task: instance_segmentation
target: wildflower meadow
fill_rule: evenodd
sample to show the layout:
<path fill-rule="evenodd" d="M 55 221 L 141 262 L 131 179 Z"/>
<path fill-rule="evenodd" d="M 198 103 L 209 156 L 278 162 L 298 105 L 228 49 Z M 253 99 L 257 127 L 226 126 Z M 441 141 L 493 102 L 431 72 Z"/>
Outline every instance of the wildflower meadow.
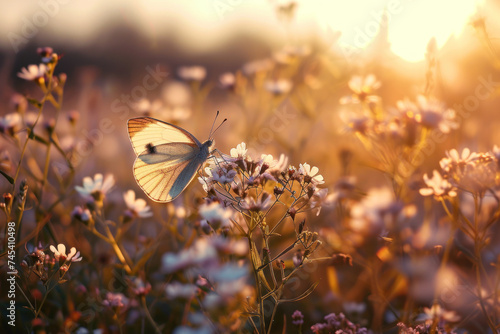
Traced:
<path fill-rule="evenodd" d="M 410 60 L 398 51 L 394 30 L 405 10 L 425 24 L 437 4 L 421 17 L 414 1 L 390 1 L 355 26 L 351 44 L 346 43 L 349 33 L 323 25 L 307 31 L 300 28 L 310 5 L 299 1 L 264 1 L 256 20 L 255 31 L 265 30 L 251 38 L 241 32 L 228 42 L 215 42 L 212 51 L 202 51 L 203 37 L 184 49 L 159 31 L 171 29 L 153 19 L 163 6 L 151 0 L 117 12 L 116 22 L 90 38 L 82 25 L 70 31 L 72 42 L 62 42 L 66 25 L 85 16 L 92 6 L 57 0 L 41 2 L 31 15 L 23 16 L 21 28 L 7 31 L 8 43 L 0 60 L 0 191 L 0 333 L 164 333 L 187 334 L 244 333 L 499 333 L 500 327 L 500 57 L 498 18 L 500 10 L 494 1 L 478 2 L 459 32 L 441 43 L 437 36 L 426 39 L 420 60 Z M 198 31 L 222 24 L 246 25 L 239 13 L 252 10 L 247 1 L 211 1 L 209 8 L 216 21 Z M 407 49 L 419 39 L 407 37 Z M 148 24 L 134 28 L 141 16 Z M 188 39 L 178 26 L 178 39 Z M 183 5 L 171 3 L 170 12 Z M 360 48 L 358 41 L 371 39 Z M 373 21 L 378 29 L 370 35 Z"/>

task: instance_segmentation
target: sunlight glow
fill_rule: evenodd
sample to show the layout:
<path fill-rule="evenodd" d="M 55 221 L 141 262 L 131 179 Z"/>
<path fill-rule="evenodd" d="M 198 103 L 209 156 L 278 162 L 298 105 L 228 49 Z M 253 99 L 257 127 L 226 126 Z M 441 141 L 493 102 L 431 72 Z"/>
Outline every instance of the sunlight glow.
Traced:
<path fill-rule="evenodd" d="M 339 41 L 341 49 L 349 53 L 360 51 L 370 44 L 379 33 L 384 10 L 387 16 L 388 36 L 391 49 L 395 54 L 408 61 L 419 61 L 424 59 L 427 45 L 431 38 L 435 36 L 438 47 L 442 47 L 450 37 L 461 32 L 476 9 L 477 2 L 471 1 L 458 2 L 451 0 L 434 1 L 430 0 L 413 1 L 409 0 L 356 0 L 348 2 L 342 2 L 334 1 L 326 3 L 322 1 L 303 4 L 314 7 L 320 25 L 342 33 Z"/>
<path fill-rule="evenodd" d="M 274 7 L 278 0 L 224 0 L 204 1 L 146 0 L 139 2 L 131 0 L 110 0 L 106 2 L 89 0 L 84 3 L 72 2 L 56 8 L 45 24 L 33 28 L 36 32 L 43 30 L 51 31 L 56 38 L 69 42 L 90 43 L 112 24 L 129 25 L 140 30 L 152 39 L 171 36 L 193 51 L 198 51 L 214 49 L 225 43 L 240 32 L 252 34 L 272 42 L 291 38 L 299 40 L 307 36 L 308 28 L 321 29 L 320 34 L 332 36 L 332 32 L 340 32 L 339 46 L 344 55 L 361 54 L 379 33 L 384 12 L 387 17 L 386 27 L 391 50 L 398 56 L 408 61 L 419 61 L 424 59 L 427 44 L 432 37 L 436 38 L 438 48 L 443 46 L 452 36 L 460 34 L 478 7 L 482 5 L 485 0 L 464 1 L 442 0 L 438 1 L 428 0 L 297 0 L 297 11 L 292 25 L 286 27 L 277 19 Z M 0 13 L 0 29 L 21 35 L 42 11 L 41 7 L 23 5 L 19 2 L 11 2 L 8 10 Z M 10 45 L 9 39 L 0 39 L 0 45 Z M 12 20 L 21 15 L 23 20 Z M 292 0 L 279 0 L 285 2 Z"/>

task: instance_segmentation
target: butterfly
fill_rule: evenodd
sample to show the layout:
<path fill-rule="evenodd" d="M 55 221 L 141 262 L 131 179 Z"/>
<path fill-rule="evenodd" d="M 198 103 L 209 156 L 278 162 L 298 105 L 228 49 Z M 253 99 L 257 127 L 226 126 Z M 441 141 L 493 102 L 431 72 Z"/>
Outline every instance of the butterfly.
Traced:
<path fill-rule="evenodd" d="M 154 201 L 164 203 L 174 200 L 187 186 L 192 180 L 199 169 L 211 154 L 210 148 L 213 144 L 213 140 L 209 139 L 202 144 L 189 132 L 175 125 L 149 117 L 139 117 L 128 120 L 128 133 L 132 146 L 137 157 L 134 163 L 133 171 L 135 179 L 144 192 Z"/>

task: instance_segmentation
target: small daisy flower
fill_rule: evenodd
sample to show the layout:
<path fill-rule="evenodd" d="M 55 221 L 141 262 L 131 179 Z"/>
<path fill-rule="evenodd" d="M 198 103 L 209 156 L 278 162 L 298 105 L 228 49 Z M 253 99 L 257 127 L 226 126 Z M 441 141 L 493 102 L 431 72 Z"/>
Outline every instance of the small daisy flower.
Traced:
<path fill-rule="evenodd" d="M 236 83 L 236 78 L 234 74 L 230 72 L 227 72 L 220 75 L 219 80 L 220 86 L 225 89 L 233 89 Z"/>
<path fill-rule="evenodd" d="M 270 154 L 262 154 L 261 156 L 261 160 L 260 164 L 263 165 L 267 165 L 268 167 L 269 168 L 275 161 L 272 155 Z"/>
<path fill-rule="evenodd" d="M 461 157 L 458 156 L 458 152 L 452 150 L 448 153 L 449 158 L 443 158 L 440 162 L 444 170 L 448 171 L 448 176 L 457 184 L 462 188 L 468 191 L 481 193 L 489 189 L 492 185 L 496 184 L 496 180 L 498 168 L 498 160 L 490 153 L 472 153 L 464 148 L 464 150 Z"/>
<path fill-rule="evenodd" d="M 20 72 L 16 75 L 22 79 L 29 81 L 33 81 L 38 79 L 44 76 L 47 71 L 47 66 L 44 64 L 37 65 L 31 64 L 33 65 L 30 65 L 26 68 L 22 68 Z"/>
<path fill-rule="evenodd" d="M 286 171 L 288 167 L 288 163 L 289 159 L 288 158 L 285 154 L 281 154 L 278 160 L 274 160 L 270 165 L 268 172 L 270 173 L 274 173 L 275 172 L 279 174 L 282 172 Z"/>
<path fill-rule="evenodd" d="M 26 98 L 23 95 L 15 93 L 17 94 L 13 94 L 10 100 L 10 105 L 13 109 L 21 114 L 25 112 L 28 106 L 28 102 Z"/>
<path fill-rule="evenodd" d="M 156 117 L 176 123 L 184 121 L 190 118 L 192 114 L 192 109 L 187 106 L 164 106 L 164 107 L 152 113 Z"/>
<path fill-rule="evenodd" d="M 243 65 L 242 70 L 244 74 L 248 76 L 256 74 L 260 72 L 264 72 L 269 70 L 272 69 L 273 65 L 273 61 L 270 59 L 260 59 L 262 60 L 257 60 L 249 62 Z"/>
<path fill-rule="evenodd" d="M 211 171 L 212 180 L 221 184 L 225 184 L 233 182 L 234 179 L 237 173 L 237 171 L 233 169 L 230 168 L 230 166 L 219 165 L 219 166 L 216 165 Z"/>
<path fill-rule="evenodd" d="M 190 248 L 181 251 L 177 253 L 165 253 L 162 257 L 162 271 L 167 274 L 168 274 L 194 266 L 198 266 L 209 265 L 214 263 L 218 263 L 219 260 L 217 250 L 209 240 L 209 238 L 198 238 Z"/>
<path fill-rule="evenodd" d="M 311 167 L 309 164 L 305 163 L 299 165 L 299 174 L 300 174 L 304 177 L 304 181 L 307 183 L 311 183 L 316 186 L 316 185 L 320 185 L 324 183 L 324 181 L 323 176 L 318 174 L 319 170 L 317 166 Z"/>
<path fill-rule="evenodd" d="M 5 133 L 10 135 L 14 135 L 15 132 L 19 127 L 21 123 L 21 118 L 19 114 L 17 113 L 9 113 L 2 117 L 0 117 L 0 133 Z"/>
<path fill-rule="evenodd" d="M 397 111 L 410 119 L 414 119 L 418 111 L 418 107 L 412 102 L 407 98 L 406 99 L 397 101 L 396 105 Z"/>
<path fill-rule="evenodd" d="M 123 196 L 125 202 L 128 209 L 126 214 L 131 217 L 135 217 L 144 218 L 151 217 L 153 214 L 150 207 L 149 207 L 144 199 L 136 199 L 136 193 L 132 190 L 128 190 Z"/>
<path fill-rule="evenodd" d="M 217 202 L 212 202 L 214 203 L 200 205 L 199 212 L 202 218 L 209 222 L 214 228 L 221 227 L 229 227 L 231 222 L 232 214 L 231 210 L 225 208 Z"/>
<path fill-rule="evenodd" d="M 340 103 L 343 104 L 358 104 L 364 102 L 376 102 L 379 100 L 379 96 L 374 95 L 374 91 L 379 88 L 381 84 L 372 73 L 366 77 L 358 76 L 353 76 L 348 84 L 349 87 L 353 92 L 352 96 L 348 96 L 341 98 Z"/>
<path fill-rule="evenodd" d="M 183 66 L 178 69 L 177 73 L 181 79 L 188 81 L 201 81 L 205 79 L 206 75 L 206 70 L 204 67 L 200 66 Z"/>
<path fill-rule="evenodd" d="M 198 286 L 197 286 L 193 284 L 183 284 L 179 282 L 174 282 L 167 284 L 165 288 L 166 294 L 168 299 L 174 299 L 178 298 L 185 299 L 189 299 L 193 297 L 199 290 Z"/>
<path fill-rule="evenodd" d="M 322 188 L 324 189 L 316 189 L 309 203 L 310 208 L 315 212 L 317 217 L 320 213 L 323 206 L 329 206 L 335 202 L 338 197 L 338 193 L 328 194 L 328 189 L 326 188 Z"/>
<path fill-rule="evenodd" d="M 448 180 L 444 179 L 438 171 L 434 169 L 432 178 L 429 178 L 427 174 L 424 174 L 423 179 L 427 186 L 426 188 L 422 188 L 418 191 L 422 196 L 426 196 L 433 195 L 437 198 L 442 198 L 440 197 L 447 196 L 454 197 L 457 195 L 456 190 Z"/>
<path fill-rule="evenodd" d="M 351 209 L 351 217 L 350 226 L 352 230 L 359 233 L 372 234 L 379 234 L 384 227 L 386 217 L 395 217 L 401 210 L 401 206 L 399 202 L 394 200 L 394 196 L 393 191 L 387 188 L 372 188 L 368 193 L 361 201 L 353 205 Z"/>
<path fill-rule="evenodd" d="M 439 305 L 435 304 L 430 308 L 424 307 L 424 313 L 420 318 L 419 316 L 419 320 L 431 321 L 435 319 L 439 319 L 440 323 L 441 321 L 448 322 L 457 322 L 461 319 L 459 315 L 454 311 L 449 311 L 444 309 Z"/>
<path fill-rule="evenodd" d="M 469 148 L 464 148 L 460 156 L 456 148 L 446 152 L 447 158 L 444 158 L 439 162 L 442 169 L 449 173 L 451 169 L 458 168 L 463 169 L 468 166 L 473 167 L 474 163 L 478 156 L 476 152 L 471 152 Z"/>
<path fill-rule="evenodd" d="M 365 303 L 361 302 L 344 302 L 343 305 L 344 310 L 349 314 L 355 313 L 359 314 L 363 314 L 366 310 L 367 307 Z"/>
<path fill-rule="evenodd" d="M 422 95 L 417 96 L 418 110 L 415 116 L 415 120 L 419 123 L 426 127 L 431 128 L 437 128 L 443 133 L 449 133 L 453 129 L 457 129 L 459 125 L 456 121 L 456 114 L 454 110 L 445 108 L 443 103 L 435 99 L 428 99 Z"/>
<path fill-rule="evenodd" d="M 236 159 L 241 160 L 245 159 L 247 155 L 247 151 L 248 151 L 246 147 L 246 143 L 242 142 L 241 144 L 238 144 L 236 148 L 232 148 L 230 151 L 230 153 L 231 157 Z"/>
<path fill-rule="evenodd" d="M 226 238 L 219 235 L 214 237 L 210 238 L 210 242 L 213 247 L 220 253 L 228 255 L 230 254 L 240 256 L 244 256 L 248 254 L 248 244 L 245 240 L 241 239 L 238 240 Z"/>
<path fill-rule="evenodd" d="M 63 244 L 58 244 L 57 249 L 54 245 L 50 245 L 50 249 L 54 254 L 54 256 L 56 260 L 64 262 L 68 261 L 74 262 L 78 262 L 82 260 L 82 258 L 79 251 L 77 252 L 76 248 L 72 247 L 69 254 L 66 254 L 66 246 Z"/>
<path fill-rule="evenodd" d="M 71 260 L 71 262 L 79 262 L 83 259 L 81 255 L 80 256 L 80 251 L 78 251 L 72 255 L 71 255 L 73 251 L 74 247 L 73 248 L 72 246 L 70 255 L 68 255 L 68 261 Z"/>
<path fill-rule="evenodd" d="M 366 135 L 372 133 L 376 123 L 372 117 L 364 115 L 360 115 L 352 113 L 351 112 L 347 113 L 343 112 L 340 116 L 346 125 L 346 127 L 342 130 L 346 132 L 351 132 L 360 133 Z"/>
<path fill-rule="evenodd" d="M 87 176 L 83 180 L 83 186 L 76 186 L 75 188 L 80 195 L 91 202 L 96 201 L 101 203 L 107 192 L 111 189 L 115 182 L 114 176 L 110 174 L 105 177 L 101 174 L 97 173 L 92 181 L 92 178 Z"/>
<path fill-rule="evenodd" d="M 132 105 L 133 108 L 136 112 L 147 115 L 151 115 L 156 113 L 164 107 L 163 103 L 160 99 L 156 99 L 152 101 L 146 98 L 143 98 L 138 101 Z"/>
<path fill-rule="evenodd" d="M 66 247 L 64 244 L 60 244 L 56 247 L 52 245 L 50 245 L 50 250 L 54 253 L 54 257 L 58 260 L 62 257 L 65 259 L 67 258 L 66 251 Z"/>
<path fill-rule="evenodd" d="M 199 182 L 201 183 L 204 190 L 207 193 L 213 190 L 214 190 L 215 182 L 212 176 L 212 168 L 208 167 L 205 168 L 205 174 L 208 176 L 202 176 L 198 177 Z"/>

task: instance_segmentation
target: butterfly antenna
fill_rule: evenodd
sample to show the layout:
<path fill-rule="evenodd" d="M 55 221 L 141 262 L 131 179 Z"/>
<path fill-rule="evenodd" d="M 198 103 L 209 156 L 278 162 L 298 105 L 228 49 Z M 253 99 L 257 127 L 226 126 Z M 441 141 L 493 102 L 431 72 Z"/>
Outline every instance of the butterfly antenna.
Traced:
<path fill-rule="evenodd" d="M 213 128 L 217 119 L 218 115 L 219 115 L 219 111 L 217 111 L 217 113 L 213 123 L 210 131 L 209 138 L 212 138 L 214 133 L 227 121 L 227 118 L 224 119 L 214 131 Z"/>
<path fill-rule="evenodd" d="M 213 132 L 212 132 L 216 121 L 219 115 L 219 111 L 218 109 L 212 125 L 209 135 L 209 138 L 211 138 Z"/>

